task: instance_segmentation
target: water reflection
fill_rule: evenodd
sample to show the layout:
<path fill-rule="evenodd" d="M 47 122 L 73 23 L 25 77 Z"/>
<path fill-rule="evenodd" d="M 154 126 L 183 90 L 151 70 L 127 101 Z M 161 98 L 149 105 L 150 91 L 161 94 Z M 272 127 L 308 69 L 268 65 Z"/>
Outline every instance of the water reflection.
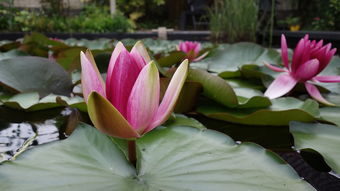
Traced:
<path fill-rule="evenodd" d="M 54 141 L 65 138 L 65 133 L 63 132 L 67 129 L 65 127 L 69 126 L 68 122 L 70 118 L 70 116 L 74 116 L 74 110 L 69 108 L 64 109 L 59 111 L 57 115 L 49 115 L 50 119 L 43 118 L 38 121 L 35 117 L 32 122 L 26 119 L 20 120 L 13 120 L 16 116 L 11 115 L 11 118 L 7 118 L 6 116 L 2 115 L 0 118 L 0 162 L 6 160 L 10 159 L 25 143 L 27 140 L 34 139 L 30 147 Z M 19 118 L 27 114 L 21 113 L 16 113 Z M 28 113 L 27 115 L 32 115 L 32 113 Z M 5 108 L 0 108 L 2 110 Z"/>

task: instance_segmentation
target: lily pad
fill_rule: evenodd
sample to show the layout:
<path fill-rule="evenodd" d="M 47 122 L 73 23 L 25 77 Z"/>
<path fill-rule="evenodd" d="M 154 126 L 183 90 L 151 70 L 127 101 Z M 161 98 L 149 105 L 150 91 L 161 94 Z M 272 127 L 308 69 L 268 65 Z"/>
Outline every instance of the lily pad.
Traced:
<path fill-rule="evenodd" d="M 171 190 L 182 191 L 186 190 L 205 191 L 218 191 L 227 189 L 234 190 L 259 190 L 263 191 L 270 190 L 315 190 L 310 185 L 302 180 L 289 165 L 285 164 L 277 155 L 255 144 L 245 143 L 238 145 L 229 137 L 217 132 L 209 130 L 199 130 L 195 128 L 186 127 L 158 128 L 137 141 L 138 162 L 136 171 L 127 161 L 122 151 L 112 142 L 110 138 L 85 124 L 81 124 L 69 138 L 63 141 L 49 144 L 24 152 L 14 161 L 4 162 L 0 167 L 0 189 L 9 191 L 32 190 L 115 190 L 120 191 L 143 190 L 148 191 Z"/>
<path fill-rule="evenodd" d="M 236 77 L 239 73 L 239 69 L 242 65 L 251 64 L 259 65 L 263 65 L 263 61 L 266 61 L 270 63 L 281 63 L 280 56 L 279 52 L 275 50 L 271 49 L 267 49 L 255 43 L 242 42 L 230 45 L 221 45 L 216 51 L 214 55 L 209 58 L 211 59 L 206 59 L 209 65 L 208 70 L 214 72 L 219 73 L 227 71 L 232 75 L 234 74 Z"/>
<path fill-rule="evenodd" d="M 184 59 L 186 55 L 184 52 L 179 51 L 175 51 L 170 53 L 168 54 L 170 55 L 162 57 L 159 59 L 157 61 L 158 64 L 163 67 L 171 67 L 172 65 L 179 64 L 183 59 L 184 61 Z"/>
<path fill-rule="evenodd" d="M 19 56 L 28 56 L 28 54 L 22 51 L 15 49 L 9 51 L 8 52 L 2 53 L 0 51 L 0 60 L 2 60 L 12 58 Z"/>
<path fill-rule="evenodd" d="M 322 124 L 312 124 L 296 122 L 291 122 L 290 127 L 290 131 L 293 135 L 296 149 L 312 149 L 320 153 L 324 158 L 326 162 L 336 173 L 340 173 L 340 160 L 339 162 L 340 154 L 339 146 L 340 142 L 340 128 L 336 126 L 332 125 Z"/>
<path fill-rule="evenodd" d="M 304 102 L 294 98 L 290 97 L 285 97 L 272 100 L 272 104 L 270 107 L 261 109 L 255 108 L 235 109 L 226 108 L 214 103 L 206 101 L 200 104 L 197 109 L 197 112 L 201 113 L 207 117 L 226 121 L 234 123 L 250 125 L 264 125 L 281 126 L 288 125 L 290 121 L 294 121 L 311 122 L 316 120 L 319 115 L 318 104 L 316 101 L 309 99 Z"/>
<path fill-rule="evenodd" d="M 238 108 L 261 108 L 268 107 L 272 104 L 269 98 L 264 96 L 262 92 L 259 90 L 263 90 L 263 86 L 254 84 L 248 81 L 243 80 L 239 79 L 227 79 L 226 81 L 231 85 L 237 97 L 239 105 Z"/>
<path fill-rule="evenodd" d="M 167 122 L 163 125 L 167 127 L 185 126 L 192 127 L 200 129 L 206 129 L 206 127 L 198 121 L 196 119 L 188 117 L 184 115 L 180 114 L 175 114 L 171 120 L 171 118 L 167 120 Z"/>
<path fill-rule="evenodd" d="M 203 88 L 203 94 L 209 98 L 225 106 L 230 107 L 236 107 L 238 104 L 237 98 L 235 93 L 233 89 L 226 81 L 219 77 L 202 70 L 195 69 L 191 69 L 190 68 L 189 73 L 187 78 L 189 81 L 200 82 Z"/>
<path fill-rule="evenodd" d="M 2 60 L 0 62 L 0 84 L 16 92 L 39 92 L 40 96 L 45 96 L 51 93 L 61 95 L 69 95 L 72 90 L 72 83 L 70 75 L 59 65 L 49 59 L 38 57 L 23 56 L 14 58 Z"/>
<path fill-rule="evenodd" d="M 340 118 L 339 116 L 340 112 L 340 108 L 338 107 L 322 107 L 324 108 L 320 108 L 320 119 L 325 121 L 330 122 L 340 127 Z"/>
<path fill-rule="evenodd" d="M 3 104 L 4 105 L 11 108 L 16 109 L 28 111 L 36 111 L 60 107 L 68 106 L 80 109 L 82 111 L 87 111 L 85 102 L 84 101 L 82 97 L 78 97 L 78 96 L 70 98 L 65 96 L 60 96 L 51 94 L 41 99 L 39 98 L 39 94 L 36 92 L 26 92 L 28 93 L 23 93 L 15 95 L 7 99 L 0 100 Z"/>

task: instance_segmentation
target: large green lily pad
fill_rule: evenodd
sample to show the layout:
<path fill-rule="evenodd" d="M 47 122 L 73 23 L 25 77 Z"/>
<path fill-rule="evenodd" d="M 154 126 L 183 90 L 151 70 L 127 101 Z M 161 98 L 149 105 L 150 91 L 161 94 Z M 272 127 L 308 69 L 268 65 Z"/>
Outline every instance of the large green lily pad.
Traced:
<path fill-rule="evenodd" d="M 340 142 L 340 127 L 332 125 L 323 124 L 315 123 L 314 124 L 295 122 L 291 122 L 290 127 L 290 131 L 294 137 L 294 141 L 296 149 L 312 149 L 320 153 L 324 157 L 325 161 L 336 173 L 340 173 L 340 152 L 339 148 Z"/>
<path fill-rule="evenodd" d="M 214 72 L 219 73 L 227 71 L 227 72 L 234 73 L 238 76 L 238 71 L 241 66 L 248 64 L 263 65 L 263 61 L 266 61 L 270 63 L 280 63 L 280 54 L 275 50 L 271 49 L 267 49 L 255 43 L 243 42 L 229 45 L 222 45 L 216 50 L 215 54 L 208 59 L 206 59 L 209 65 L 208 70 Z"/>
<path fill-rule="evenodd" d="M 217 132 L 209 130 L 199 130 L 195 128 L 185 127 L 158 128 L 137 141 L 138 162 L 136 171 L 127 161 L 122 151 L 112 142 L 110 138 L 85 124 L 81 124 L 71 136 L 66 140 L 45 145 L 25 152 L 14 161 L 5 162 L 0 167 L 0 189 L 9 191 L 32 190 L 88 190 L 147 191 L 172 190 L 176 191 L 193 190 L 197 191 L 246 190 L 259 190 L 263 191 L 280 190 L 314 190 L 310 185 L 299 178 L 292 168 L 286 164 L 276 155 L 255 144 L 245 143 L 238 145 L 229 137 Z"/>
<path fill-rule="evenodd" d="M 282 98 L 274 99 L 273 98 L 271 107 L 261 109 L 255 108 L 236 109 L 226 108 L 220 105 L 207 101 L 202 102 L 197 109 L 198 112 L 203 114 L 207 117 L 226 121 L 234 123 L 250 125 L 264 125 L 281 126 L 288 125 L 290 121 L 296 121 L 309 122 L 314 121 L 317 116 L 319 116 L 318 103 L 315 101 L 309 99 L 304 102 L 294 98 L 290 97 L 286 97 Z"/>
<path fill-rule="evenodd" d="M 16 92 L 32 92 L 37 91 L 42 97 L 51 93 L 61 95 L 69 95 L 72 90 L 72 82 L 70 76 L 61 66 L 50 60 L 45 58 L 38 57 L 24 56 L 14 58 L 2 60 L 0 62 L 0 84 Z"/>

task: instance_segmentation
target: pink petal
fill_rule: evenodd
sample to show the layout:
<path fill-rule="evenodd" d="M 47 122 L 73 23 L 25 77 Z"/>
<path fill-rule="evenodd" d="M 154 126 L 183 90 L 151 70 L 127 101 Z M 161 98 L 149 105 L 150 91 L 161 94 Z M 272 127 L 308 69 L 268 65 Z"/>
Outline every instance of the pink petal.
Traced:
<path fill-rule="evenodd" d="M 177 69 L 172 78 L 169 84 L 162 101 L 158 109 L 156 114 L 154 115 L 151 123 L 148 127 L 144 132 L 145 133 L 152 130 L 152 129 L 165 122 L 170 115 L 175 106 L 176 102 L 178 98 L 185 81 L 187 76 L 188 66 L 188 60 L 184 60 L 181 64 Z"/>
<path fill-rule="evenodd" d="M 179 49 L 183 52 L 187 53 L 188 51 L 187 43 L 185 42 L 180 42 L 179 47 Z"/>
<path fill-rule="evenodd" d="M 311 52 L 312 48 L 311 50 L 310 45 L 311 42 L 308 40 L 309 41 L 305 41 L 305 47 L 301 57 L 299 65 L 300 65 L 306 62 L 311 59 Z M 296 67 L 299 68 L 299 67 L 300 66 Z"/>
<path fill-rule="evenodd" d="M 296 81 L 293 77 L 286 73 L 282 74 L 280 74 L 270 85 L 264 94 L 266 96 L 272 99 L 280 97 L 284 95 L 294 88 L 294 87 L 297 83 L 297 79 Z"/>
<path fill-rule="evenodd" d="M 201 44 L 197 42 L 196 41 L 195 45 L 194 49 L 193 49 L 196 55 L 198 55 L 201 49 Z"/>
<path fill-rule="evenodd" d="M 117 59 L 119 55 L 122 50 L 126 50 L 124 46 L 121 42 L 118 42 L 116 46 L 115 47 L 114 51 L 112 52 L 108 68 L 107 72 L 106 83 L 106 87 L 107 93 L 110 88 L 111 86 L 111 84 L 110 80 L 107 80 L 112 78 L 112 73 Z"/>
<path fill-rule="evenodd" d="M 137 64 L 140 68 L 141 69 L 148 63 L 151 61 L 150 57 L 146 49 L 140 40 L 134 46 L 131 51 L 130 53 L 135 60 Z"/>
<path fill-rule="evenodd" d="M 325 83 L 340 83 L 340 76 L 317 76 L 312 79 L 315 79 L 317 81 Z"/>
<path fill-rule="evenodd" d="M 110 85 L 107 90 L 107 97 L 109 100 L 118 110 L 125 118 L 127 117 L 126 112 L 128 99 L 130 95 L 133 86 L 140 72 L 140 69 L 133 58 L 127 50 L 122 50 L 117 58 L 113 69 L 111 78 L 107 77 L 107 81 Z"/>
<path fill-rule="evenodd" d="M 301 62 L 302 57 L 305 47 L 305 43 L 304 39 L 301 39 L 297 45 L 294 51 L 293 56 L 291 68 L 292 73 L 293 72 L 295 72 Z"/>
<path fill-rule="evenodd" d="M 264 61 L 265 66 L 272 70 L 272 71 L 279 72 L 287 72 L 287 70 L 274 66 Z"/>
<path fill-rule="evenodd" d="M 289 70 L 290 70 L 288 56 L 288 50 L 285 36 L 282 33 L 281 38 L 281 57 L 285 67 Z"/>
<path fill-rule="evenodd" d="M 305 86 L 307 91 L 311 97 L 320 102 L 326 105 L 333 105 L 335 104 L 331 103 L 324 98 L 320 93 L 316 86 L 310 83 L 306 82 L 305 81 Z"/>
<path fill-rule="evenodd" d="M 336 52 L 336 48 L 335 48 L 331 50 L 326 53 L 322 54 L 320 52 L 320 55 L 318 56 L 319 62 L 320 60 L 319 73 L 324 70 L 325 66 L 326 68 L 327 66 Z"/>
<path fill-rule="evenodd" d="M 296 71 L 294 75 L 295 78 L 300 81 L 305 81 L 309 80 L 318 74 L 319 65 L 319 61 L 317 59 L 313 59 L 306 62 L 299 66 L 299 67 Z"/>
<path fill-rule="evenodd" d="M 307 34 L 304 36 L 304 40 L 307 41 L 308 41 L 309 37 L 309 34 Z"/>
<path fill-rule="evenodd" d="M 80 53 L 81 63 L 81 67 L 82 71 L 81 74 L 81 78 L 83 93 L 85 101 L 87 102 L 89 94 L 93 91 L 97 92 L 101 95 L 105 97 L 105 87 L 104 82 L 98 70 L 93 58 L 91 53 L 86 53 L 90 56 L 89 57 L 88 59 L 85 54 L 81 51 Z"/>
<path fill-rule="evenodd" d="M 209 51 L 208 51 L 204 53 L 198 57 L 193 60 L 193 62 L 199 61 L 206 57 L 209 53 Z"/>
<path fill-rule="evenodd" d="M 158 70 L 154 62 L 151 62 L 147 65 L 146 65 L 140 73 L 134 85 L 130 95 L 127 107 L 127 118 L 132 127 L 140 133 L 141 133 L 147 128 L 156 112 L 157 112 L 159 102 L 160 84 L 159 75 Z"/>

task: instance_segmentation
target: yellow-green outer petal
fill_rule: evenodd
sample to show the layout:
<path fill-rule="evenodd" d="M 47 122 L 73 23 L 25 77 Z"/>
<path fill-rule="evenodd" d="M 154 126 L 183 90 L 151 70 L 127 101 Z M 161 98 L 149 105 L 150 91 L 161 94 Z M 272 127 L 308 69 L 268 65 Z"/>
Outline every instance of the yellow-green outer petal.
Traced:
<path fill-rule="evenodd" d="M 109 135 L 114 137 L 125 138 L 137 138 L 141 136 L 134 130 L 132 128 L 128 122 L 112 104 L 106 99 L 96 92 L 92 92 L 88 98 L 88 112 L 91 119 L 96 128 L 105 133 Z"/>

